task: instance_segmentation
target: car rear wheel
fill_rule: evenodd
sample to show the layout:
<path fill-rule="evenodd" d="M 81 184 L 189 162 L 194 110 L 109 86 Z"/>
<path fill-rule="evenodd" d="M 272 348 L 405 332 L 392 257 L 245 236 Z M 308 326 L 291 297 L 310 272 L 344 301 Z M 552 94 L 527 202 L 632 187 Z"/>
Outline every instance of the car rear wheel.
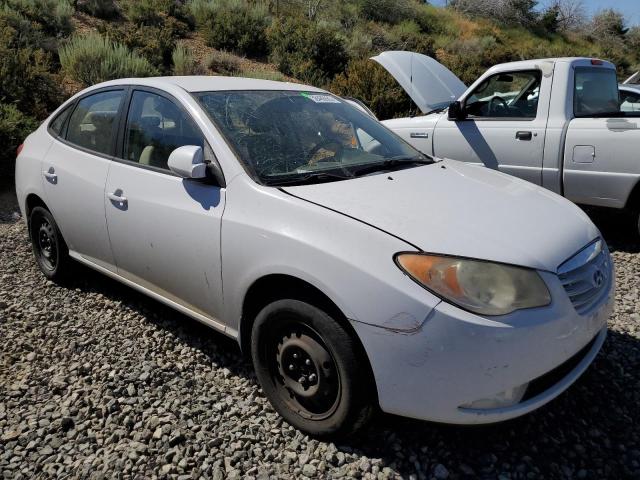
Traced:
<path fill-rule="evenodd" d="M 371 381 L 363 360 L 358 354 L 359 349 L 351 335 L 337 322 L 326 313 L 313 305 L 295 300 L 279 300 L 266 306 L 257 316 L 252 329 L 251 346 L 253 362 L 260 383 L 266 395 L 278 413 L 290 424 L 308 434 L 318 437 L 341 436 L 352 434 L 364 426 L 370 417 L 373 410 L 371 402 Z"/>
<path fill-rule="evenodd" d="M 61 281 L 67 277 L 71 268 L 71 260 L 68 254 L 68 249 L 65 242 L 53 217 L 49 211 L 39 206 L 34 208 L 30 214 L 29 219 L 30 234 L 33 251 L 38 265 L 43 274 L 49 279 L 56 281 Z"/>

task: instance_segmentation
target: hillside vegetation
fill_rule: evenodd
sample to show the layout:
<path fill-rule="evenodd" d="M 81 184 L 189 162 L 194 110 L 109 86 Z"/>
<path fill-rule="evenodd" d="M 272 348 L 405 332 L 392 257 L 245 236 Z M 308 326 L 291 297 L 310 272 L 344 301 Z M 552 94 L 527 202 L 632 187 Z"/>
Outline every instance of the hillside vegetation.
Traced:
<path fill-rule="evenodd" d="M 338 94 L 361 98 L 382 119 L 413 112 L 416 108 L 392 78 L 368 57 L 385 50 L 411 50 L 435 57 L 468 84 L 492 64 L 513 60 L 555 56 L 592 56 L 609 59 L 618 65 L 621 76 L 633 70 L 640 60 L 640 33 L 637 28 L 627 30 L 621 17 L 614 11 L 604 12 L 592 21 L 578 25 L 563 25 L 561 3 L 541 13 L 534 11 L 534 0 L 456 0 L 450 8 L 438 8 L 413 0 L 75 0 L 0 0 L 0 140 L 4 147 L 0 157 L 0 176 L 9 177 L 17 144 L 63 100 L 85 86 L 113 78 L 133 76 L 208 74 L 237 75 L 304 82 L 329 89 Z M 493 10 L 500 5 L 499 15 Z"/>

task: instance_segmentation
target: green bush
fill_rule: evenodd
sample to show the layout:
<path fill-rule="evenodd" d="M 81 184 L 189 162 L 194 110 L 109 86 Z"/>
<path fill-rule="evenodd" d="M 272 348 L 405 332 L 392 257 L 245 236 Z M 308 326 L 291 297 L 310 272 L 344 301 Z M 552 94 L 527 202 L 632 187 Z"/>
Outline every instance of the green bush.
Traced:
<path fill-rule="evenodd" d="M 464 83 L 470 84 L 482 74 L 488 68 L 498 63 L 502 63 L 512 58 L 512 52 L 510 52 L 509 47 L 502 44 L 493 36 L 488 35 L 481 37 L 473 37 L 465 39 L 457 39 L 449 42 L 445 48 L 438 51 L 436 58 L 448 68 L 458 75 Z"/>
<path fill-rule="evenodd" d="M 360 13 L 364 19 L 395 24 L 413 18 L 415 6 L 411 0 L 361 0 L 360 5 Z"/>
<path fill-rule="evenodd" d="M 395 26 L 387 33 L 387 40 L 390 49 L 397 50 L 405 50 L 420 53 L 431 56 L 434 54 L 433 41 L 431 38 L 423 34 L 419 25 L 414 21 L 410 20 L 406 20 Z"/>
<path fill-rule="evenodd" d="M 0 185 L 9 183 L 13 180 L 16 152 L 17 147 L 22 143 L 27 135 L 37 128 L 38 123 L 35 119 L 24 114 L 17 109 L 15 105 L 0 103 L 0 144 L 3 148 L 0 151 Z"/>
<path fill-rule="evenodd" d="M 198 28 L 208 45 L 217 49 L 229 50 L 252 57 L 261 57 L 268 53 L 268 46 L 266 32 L 270 20 L 267 9 L 260 5 L 249 5 L 245 0 L 228 0 L 212 1 L 196 0 L 189 3 L 188 6 Z"/>
<path fill-rule="evenodd" d="M 348 38 L 345 47 L 349 57 L 356 59 L 360 59 L 369 57 L 373 51 L 374 42 L 373 35 L 364 28 L 358 25 L 352 30 L 351 34 Z"/>
<path fill-rule="evenodd" d="M 111 19 L 118 16 L 119 12 L 114 0 L 76 0 L 76 6 L 77 10 L 81 11 L 93 16 L 104 19 Z"/>
<path fill-rule="evenodd" d="M 74 10 L 69 0 L 4 0 L 4 4 L 14 11 L 21 14 L 30 21 L 37 23 L 45 34 L 53 36 L 64 36 L 70 34 L 73 28 L 71 21 Z"/>
<path fill-rule="evenodd" d="M 268 70 L 244 70 L 240 72 L 239 71 L 238 76 L 257 79 L 276 81 L 287 81 L 287 78 L 281 72 Z"/>
<path fill-rule="evenodd" d="M 348 55 L 346 50 L 345 39 L 336 28 L 327 24 L 310 22 L 299 19 L 274 22 L 268 32 L 271 54 L 270 58 L 282 73 L 316 85 L 321 85 L 332 79 L 336 74 L 343 72 L 348 60 Z"/>
<path fill-rule="evenodd" d="M 452 12 L 434 7 L 430 5 L 422 5 L 415 10 L 415 15 L 413 19 L 420 27 L 420 29 L 423 33 L 434 34 L 440 34 L 445 33 L 447 28 L 449 25 L 449 18 L 446 16 L 451 16 Z"/>
<path fill-rule="evenodd" d="M 232 76 L 236 75 L 241 71 L 242 65 L 241 59 L 237 56 L 225 51 L 216 51 L 210 54 L 205 62 L 208 68 L 219 74 Z"/>
<path fill-rule="evenodd" d="M 129 0 L 122 3 L 123 8 L 129 20 L 139 25 L 153 25 L 157 26 L 162 24 L 163 20 L 163 16 L 168 14 L 172 4 L 176 2 L 172 0 Z"/>
<path fill-rule="evenodd" d="M 203 69 L 191 51 L 182 45 L 178 45 L 174 50 L 172 54 L 173 71 L 173 75 L 197 75 L 203 73 Z"/>
<path fill-rule="evenodd" d="M 328 88 L 336 94 L 341 96 L 354 97 L 364 102 L 381 120 L 396 117 L 407 116 L 416 110 L 414 104 L 404 91 L 391 75 L 379 65 L 371 60 L 361 59 L 350 62 L 345 73 L 337 75 Z"/>
<path fill-rule="evenodd" d="M 180 37 L 173 29 L 173 25 L 180 23 L 172 19 L 167 19 L 162 26 L 151 26 L 143 25 L 137 26 L 125 25 L 114 23 L 106 23 L 98 28 L 99 32 L 105 37 L 122 44 L 135 53 L 145 58 L 154 66 L 163 72 L 167 72 L 171 69 L 172 61 L 172 53 L 176 45 L 176 39 Z"/>
<path fill-rule="evenodd" d="M 7 8 L 0 8 L 0 104 L 13 104 L 26 114 L 40 119 L 45 117 L 49 111 L 58 105 L 61 97 L 59 82 L 55 75 L 51 72 L 52 68 L 49 54 L 39 46 L 43 39 L 39 26 L 27 20 L 19 14 Z"/>
<path fill-rule="evenodd" d="M 66 44 L 61 47 L 59 51 L 60 59 L 63 69 L 70 77 L 86 86 L 112 79 L 127 77 L 142 77 L 156 75 L 157 71 L 147 60 L 132 52 L 126 46 L 111 41 L 96 33 L 90 33 L 82 36 L 75 36 Z"/>

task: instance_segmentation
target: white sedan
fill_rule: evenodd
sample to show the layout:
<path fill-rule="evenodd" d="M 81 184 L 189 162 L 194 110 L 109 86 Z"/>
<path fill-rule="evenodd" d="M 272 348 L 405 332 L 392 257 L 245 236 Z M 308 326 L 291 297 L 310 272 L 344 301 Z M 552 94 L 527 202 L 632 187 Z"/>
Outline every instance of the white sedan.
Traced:
<path fill-rule="evenodd" d="M 46 277 L 57 281 L 71 274 L 76 260 L 151 296 L 237 340 L 253 361 L 259 382 L 275 409 L 294 426 L 314 436 L 345 435 L 364 425 L 374 409 L 420 419 L 461 424 L 498 422 L 532 411 L 559 395 L 588 367 L 603 344 L 614 295 L 614 275 L 607 247 L 589 218 L 571 202 L 522 180 L 467 164 L 425 157 L 367 114 L 328 92 L 297 84 L 225 77 L 172 77 L 110 81 L 85 89 L 62 105 L 21 145 L 16 163 L 16 188 L 38 265 Z"/>

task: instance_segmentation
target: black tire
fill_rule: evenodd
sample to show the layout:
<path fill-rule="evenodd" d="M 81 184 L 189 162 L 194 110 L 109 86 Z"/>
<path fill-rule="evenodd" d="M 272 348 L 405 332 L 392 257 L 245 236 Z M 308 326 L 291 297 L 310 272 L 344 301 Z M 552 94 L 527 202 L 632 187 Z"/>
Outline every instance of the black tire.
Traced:
<path fill-rule="evenodd" d="M 49 211 L 43 207 L 37 206 L 31 212 L 29 218 L 29 229 L 33 251 L 37 264 L 44 275 L 49 279 L 58 282 L 66 280 L 69 276 L 72 266 L 72 261 L 68 253 L 68 248 L 53 217 Z"/>
<path fill-rule="evenodd" d="M 257 316 L 252 329 L 251 342 L 252 359 L 257 376 L 265 394 L 279 414 L 294 427 L 310 435 L 321 438 L 349 436 L 362 428 L 370 418 L 373 411 L 372 399 L 374 399 L 372 380 L 354 339 L 342 326 L 322 310 L 305 302 L 294 300 L 280 300 L 267 305 Z"/>

